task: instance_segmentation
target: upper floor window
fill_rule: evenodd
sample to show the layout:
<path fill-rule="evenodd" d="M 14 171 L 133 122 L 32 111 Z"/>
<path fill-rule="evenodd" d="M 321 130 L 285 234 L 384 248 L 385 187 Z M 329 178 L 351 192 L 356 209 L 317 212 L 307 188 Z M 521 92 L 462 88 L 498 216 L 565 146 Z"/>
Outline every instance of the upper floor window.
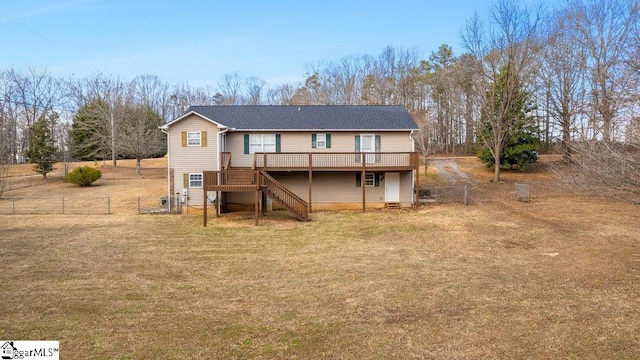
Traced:
<path fill-rule="evenodd" d="M 331 134 L 325 133 L 320 133 L 316 134 L 314 133 L 311 137 L 312 143 L 311 147 L 314 148 L 331 148 Z"/>
<path fill-rule="evenodd" d="M 187 132 L 187 146 L 201 146 L 201 132 Z"/>
<path fill-rule="evenodd" d="M 281 134 L 244 134 L 244 153 L 247 154 L 259 153 L 274 152 L 280 152 L 281 144 L 280 146 L 281 138 Z"/>
<path fill-rule="evenodd" d="M 181 131 L 181 142 L 182 147 L 207 147 L 207 131 Z"/>
<path fill-rule="evenodd" d="M 249 141 L 249 147 L 250 153 L 276 152 L 276 141 L 275 134 L 250 134 Z"/>

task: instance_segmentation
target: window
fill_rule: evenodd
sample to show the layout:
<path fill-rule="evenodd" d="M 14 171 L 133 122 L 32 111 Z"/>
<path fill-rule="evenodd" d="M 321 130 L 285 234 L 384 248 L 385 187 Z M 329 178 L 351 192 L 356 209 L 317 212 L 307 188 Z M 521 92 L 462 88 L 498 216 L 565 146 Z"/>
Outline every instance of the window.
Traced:
<path fill-rule="evenodd" d="M 381 174 L 379 173 L 367 173 L 365 174 L 364 183 L 365 187 L 379 187 L 380 185 L 381 178 Z M 361 187 L 362 185 L 362 174 L 360 173 L 356 173 L 356 187 Z"/>
<path fill-rule="evenodd" d="M 375 185 L 375 174 L 373 173 L 366 173 L 365 176 L 365 180 L 364 182 L 366 187 L 374 187 Z"/>
<path fill-rule="evenodd" d="M 327 133 L 319 134 L 315 133 L 311 134 L 311 147 L 314 148 L 324 148 L 328 149 L 331 148 L 331 134 Z"/>
<path fill-rule="evenodd" d="M 190 173 L 189 176 L 189 188 L 202 188 L 203 186 L 203 177 L 201 173 Z"/>
<path fill-rule="evenodd" d="M 187 132 L 187 146 L 201 146 L 201 133 L 199 132 Z"/>
<path fill-rule="evenodd" d="M 249 134 L 249 153 L 253 154 L 254 153 L 272 152 L 276 152 L 276 134 Z"/>
<path fill-rule="evenodd" d="M 317 134 L 316 137 L 316 142 L 317 148 L 326 148 L 326 134 Z"/>

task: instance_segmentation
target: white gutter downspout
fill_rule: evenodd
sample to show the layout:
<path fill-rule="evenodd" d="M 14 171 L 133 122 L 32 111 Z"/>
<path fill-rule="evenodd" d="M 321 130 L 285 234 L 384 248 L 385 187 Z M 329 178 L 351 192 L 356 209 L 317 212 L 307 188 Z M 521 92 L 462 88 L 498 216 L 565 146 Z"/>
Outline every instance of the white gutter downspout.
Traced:
<path fill-rule="evenodd" d="M 411 186 L 412 192 L 412 197 L 411 195 L 412 201 L 412 206 L 416 204 L 418 200 L 416 197 L 416 192 L 415 190 L 417 185 L 415 180 L 417 175 L 417 174 L 413 173 L 411 179 L 412 177 L 412 188 Z M 411 151 L 415 153 L 415 141 L 412 136 L 414 132 L 414 130 L 410 130 L 409 139 L 410 137 L 411 145 Z M 415 173 L 416 170 L 411 171 Z M 419 172 L 419 167 L 417 171 Z"/>
<path fill-rule="evenodd" d="M 221 158 L 220 157 L 221 153 L 226 149 L 223 149 L 223 142 L 225 147 L 226 147 L 226 133 L 227 131 L 228 133 L 229 129 L 227 126 L 226 128 L 218 133 L 218 153 L 217 155 L 218 159 L 217 170 L 220 171 L 222 170 Z M 221 201 L 217 201 L 218 203 L 217 214 L 220 214 L 221 208 Z M 216 191 L 216 198 L 217 200 L 219 195 Z M 222 142 L 223 137 L 225 140 L 223 141 Z"/>
<path fill-rule="evenodd" d="M 169 132 L 162 128 L 160 128 L 161 132 L 162 132 L 167 135 L 167 195 L 168 193 L 167 200 L 167 204 L 169 212 L 172 208 L 171 207 L 171 200 L 172 194 L 169 193 L 170 189 L 170 185 L 171 179 L 170 180 L 171 162 L 170 149 L 170 145 Z"/>

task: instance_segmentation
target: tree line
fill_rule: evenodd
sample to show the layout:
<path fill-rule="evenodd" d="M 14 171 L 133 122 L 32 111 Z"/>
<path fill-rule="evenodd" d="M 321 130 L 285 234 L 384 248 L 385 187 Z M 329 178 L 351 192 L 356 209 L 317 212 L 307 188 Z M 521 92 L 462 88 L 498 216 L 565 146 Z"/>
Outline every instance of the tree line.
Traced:
<path fill-rule="evenodd" d="M 553 8 L 527 7 L 514 0 L 498 0 L 490 6 L 487 17 L 475 15 L 467 20 L 461 34 L 463 50 L 459 53 L 445 43 L 424 59 L 417 49 L 386 47 L 378 55 L 354 55 L 331 61 L 309 63 L 302 82 L 270 85 L 258 77 L 243 77 L 237 73 L 225 74 L 214 87 L 195 87 L 185 84 L 169 84 L 156 75 L 144 75 L 128 80 L 97 73 L 87 77 L 63 79 L 35 69 L 0 71 L 0 158 L 5 163 L 19 162 L 29 148 L 29 129 L 40 119 L 46 119 L 51 129 L 51 141 L 61 154 L 65 152 L 78 159 L 93 158 L 116 159 L 120 157 L 150 156 L 161 153 L 164 145 L 161 140 L 140 146 L 140 141 L 152 138 L 146 131 L 160 124 L 177 117 L 190 105 L 404 105 L 422 130 L 416 137 L 417 148 L 425 156 L 437 153 L 473 153 L 486 148 L 496 160 L 495 180 L 499 180 L 500 152 L 525 127 L 534 131 L 543 151 L 559 151 L 568 162 L 572 154 L 587 152 L 593 142 L 636 144 L 640 141 L 640 30 L 639 22 L 640 6 L 638 0 L 568 0 Z M 518 101 L 523 114 L 514 116 L 514 105 Z"/>

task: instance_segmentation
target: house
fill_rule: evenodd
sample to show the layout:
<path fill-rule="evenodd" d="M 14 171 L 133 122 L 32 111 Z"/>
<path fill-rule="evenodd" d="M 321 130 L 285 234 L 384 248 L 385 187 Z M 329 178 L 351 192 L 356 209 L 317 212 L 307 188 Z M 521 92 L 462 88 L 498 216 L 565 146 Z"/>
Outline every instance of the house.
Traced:
<path fill-rule="evenodd" d="M 4 359 L 13 359 L 14 351 L 18 351 L 17 350 L 13 345 L 13 341 L 5 341 L 3 345 L 0 347 L 1 353 L 1 358 Z"/>
<path fill-rule="evenodd" d="M 415 185 L 418 168 L 418 159 L 411 134 L 419 129 L 403 106 L 191 106 L 184 115 L 160 127 L 168 135 L 168 184 L 169 198 L 176 195 L 189 207 L 213 207 L 217 212 L 251 205 L 257 211 L 273 201 L 291 211 L 297 217 L 305 221 L 309 211 L 320 209 L 333 209 L 379 207 L 410 207 L 416 202 Z"/>

